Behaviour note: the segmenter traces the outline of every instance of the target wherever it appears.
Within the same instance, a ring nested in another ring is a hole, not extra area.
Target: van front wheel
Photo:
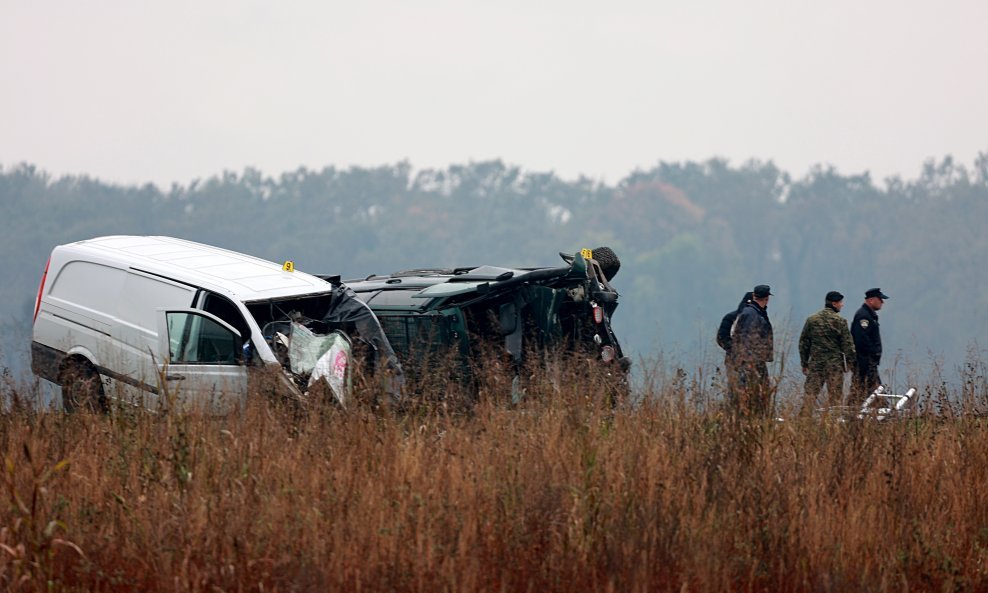
[[[96,413],[104,413],[108,411],[108,406],[99,375],[90,363],[76,361],[68,364],[60,374],[60,383],[62,387],[63,410],[67,412],[86,411]]]

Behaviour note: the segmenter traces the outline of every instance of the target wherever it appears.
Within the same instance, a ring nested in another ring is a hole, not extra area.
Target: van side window
[[[251,331],[239,309],[228,299],[214,293],[207,292],[200,308],[205,311],[214,315],[229,324],[240,332],[243,341],[245,342],[251,338]]]
[[[236,335],[210,318],[195,313],[185,312],[166,312],[170,363],[236,364],[236,355],[240,349],[239,341]]]

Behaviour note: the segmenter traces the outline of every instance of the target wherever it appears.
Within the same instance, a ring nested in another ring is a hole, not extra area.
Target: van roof
[[[120,235],[93,238],[61,246],[76,253],[84,253],[105,261],[123,265],[234,296],[242,302],[329,292],[333,288],[326,281],[300,271],[286,271],[279,264],[237,252],[182,239],[162,236],[130,236]]]

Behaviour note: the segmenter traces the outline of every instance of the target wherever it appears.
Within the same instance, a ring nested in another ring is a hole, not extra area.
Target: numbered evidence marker
[[[293,261],[287,259],[284,263],[283,267],[283,271],[292,272],[294,272],[294,265]]]
[[[582,249],[581,250],[581,256],[585,259],[592,259],[593,255],[592,254],[592,250],[590,249],[584,248]]]

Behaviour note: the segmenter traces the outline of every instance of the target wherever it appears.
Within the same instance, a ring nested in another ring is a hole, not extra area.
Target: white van
[[[54,247],[39,287],[33,322],[32,369],[37,376],[62,386],[63,405],[68,411],[82,407],[104,411],[112,398],[152,408],[197,405],[222,413],[243,404],[248,393],[265,393],[304,398],[309,388],[325,378],[337,400],[343,403],[349,384],[350,338],[319,323],[334,287],[324,280],[295,270],[289,261],[284,266],[231,251],[171,237],[107,236]]]

